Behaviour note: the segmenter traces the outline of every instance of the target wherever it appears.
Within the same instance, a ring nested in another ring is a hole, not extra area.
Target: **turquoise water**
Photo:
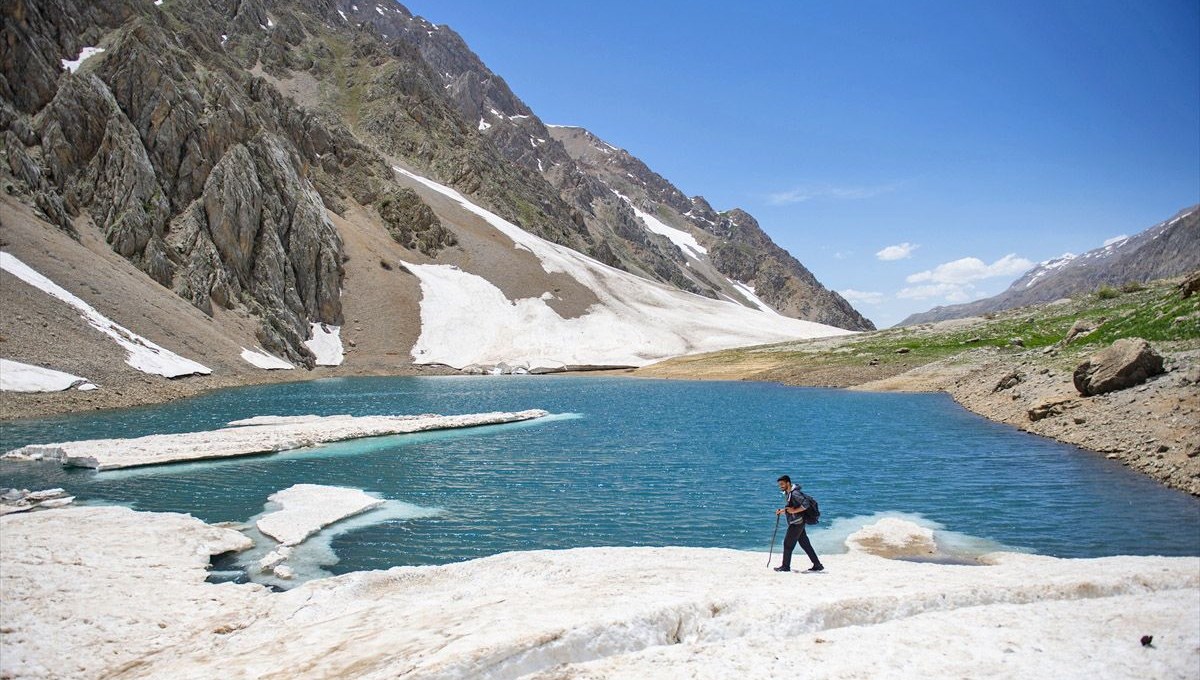
[[[212,429],[232,420],[257,415],[427,413],[446,414],[541,408],[558,415],[545,421],[347,442],[310,450],[224,461],[96,473],[44,463],[0,462],[0,485],[28,488],[64,487],[84,501],[116,502],[143,510],[188,512],[207,521],[245,521],[263,512],[268,494],[300,482],[360,488],[400,503],[323,536],[338,561],[331,572],[450,562],[514,550],[619,545],[713,546],[768,551],[778,496],[774,479],[785,472],[820,500],[824,519],[812,534],[819,550],[837,551],[845,534],[882,513],[903,513],[982,549],[999,546],[1059,556],[1131,554],[1200,555],[1200,500],[1165,488],[1100,456],[1019,432],[968,413],[942,394],[881,394],[785,387],[766,383],[683,382],[597,377],[485,377],[351,378],[235,389],[155,407],[8,423],[0,426],[0,450],[33,443]]]

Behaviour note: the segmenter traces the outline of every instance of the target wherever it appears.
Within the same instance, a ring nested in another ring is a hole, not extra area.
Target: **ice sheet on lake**
[[[297,484],[269,496],[269,500],[278,505],[279,509],[269,513],[257,520],[256,525],[261,532],[285,546],[295,546],[324,527],[351,516],[356,515],[383,504],[384,500],[370,495],[358,489],[309,484]]]
[[[146,436],[128,439],[102,439],[26,446],[6,453],[5,458],[24,460],[57,460],[68,466],[88,467],[102,470],[266,453],[314,446],[325,443],[351,439],[525,421],[547,416],[549,412],[533,409],[517,412],[498,412],[458,415],[394,416],[347,416],[310,417],[299,421],[290,418],[283,422],[232,426],[211,431]]]
[[[1200,558],[1127,556],[1075,560],[1007,553],[992,554],[985,566],[952,566],[891,560],[856,551],[826,556],[823,574],[778,574],[765,567],[762,552],[676,547],[612,547],[512,552],[460,563],[342,574],[274,594],[261,586],[204,583],[209,555],[245,547],[248,538],[183,515],[103,507],[82,507],[5,516],[0,572],[6,607],[1,671],[14,677],[108,677],[134,670],[143,677],[278,676],[300,678],[357,677],[495,677],[689,678],[792,677],[800,667],[809,678],[876,677],[882,669],[897,677],[1099,677],[1110,678],[1193,677],[1200,664]],[[1153,634],[1150,647],[1138,639]]]

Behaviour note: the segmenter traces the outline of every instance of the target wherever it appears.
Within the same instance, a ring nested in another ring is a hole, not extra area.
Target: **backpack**
[[[802,513],[805,524],[810,525],[818,524],[821,513],[816,499],[810,495],[804,494],[807,502],[807,509]]]

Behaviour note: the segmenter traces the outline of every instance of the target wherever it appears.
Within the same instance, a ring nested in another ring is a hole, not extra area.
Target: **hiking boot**
[[[806,571],[811,572],[820,572],[824,570],[824,566],[820,564],[816,564]]]
[[[789,567],[785,567],[781,566],[775,568],[774,571],[779,572],[789,572],[791,571]]]

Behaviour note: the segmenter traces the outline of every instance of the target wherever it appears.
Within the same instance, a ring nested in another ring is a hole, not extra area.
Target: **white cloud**
[[[906,242],[900,244],[888,246],[877,252],[876,256],[879,260],[886,261],[891,261],[910,258],[912,254],[919,246]]]
[[[867,304],[874,305],[882,303],[885,297],[883,293],[878,292],[860,291],[852,289],[846,289],[837,292],[848,301],[854,304]]]
[[[967,284],[939,283],[904,288],[896,293],[897,298],[906,299],[923,300],[933,298],[942,298],[946,301],[954,303],[965,302],[977,296],[974,286]]]
[[[844,200],[859,200],[873,197],[896,190],[897,184],[889,184],[877,186],[844,186],[818,185],[798,187],[787,191],[769,194],[767,200],[772,205],[785,205],[819,199]]]
[[[907,283],[931,282],[937,284],[963,284],[995,277],[1016,276],[1030,269],[1035,264],[1024,258],[1018,257],[1014,254],[1008,254],[989,265],[975,257],[968,257],[942,264],[933,269],[906,276]]]
[[[897,298],[921,300],[939,298],[950,303],[960,303],[987,296],[975,287],[974,282],[1001,277],[1015,277],[1030,269],[1034,263],[1013,254],[1008,254],[989,265],[977,258],[969,257],[941,264],[933,269],[910,275],[905,280],[911,284],[923,284],[904,288],[896,293]]]

